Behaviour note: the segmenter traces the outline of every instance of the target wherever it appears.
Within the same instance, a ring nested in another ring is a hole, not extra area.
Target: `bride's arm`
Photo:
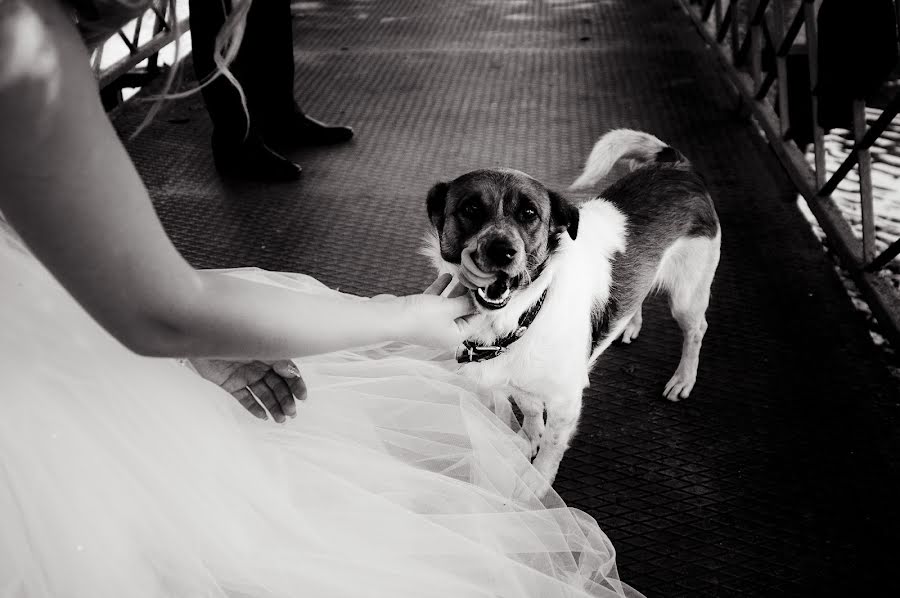
[[[166,235],[152,207],[148,193],[103,110],[85,50],[68,17],[53,0],[14,0],[0,3],[0,55],[0,209],[45,266],[101,325],[133,350],[148,355],[271,359],[300,356],[394,339],[450,346],[460,340],[460,326],[453,320],[470,311],[466,298],[448,300],[432,296],[418,296],[381,301],[354,301],[307,295],[192,268],[178,253]]]

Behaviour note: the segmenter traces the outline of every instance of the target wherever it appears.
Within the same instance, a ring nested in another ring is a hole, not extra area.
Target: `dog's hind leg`
[[[695,385],[699,363],[699,356],[703,338],[708,326],[705,314],[709,303],[711,286],[719,258],[719,236],[713,239],[699,238],[686,241],[668,265],[670,269],[665,276],[670,295],[669,300],[671,311],[683,334],[683,341],[681,359],[675,372],[665,387],[664,396],[671,401],[687,398]]]

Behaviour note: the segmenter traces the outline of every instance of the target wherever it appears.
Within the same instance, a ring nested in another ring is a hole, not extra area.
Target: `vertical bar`
[[[94,55],[94,64],[95,76],[99,77],[101,72],[104,49],[106,44],[104,43],[98,45]]]
[[[740,4],[740,0],[730,0],[731,14],[730,40],[732,64],[736,65],[739,60],[740,43],[739,28]]]
[[[733,18],[733,7],[730,1],[726,9],[725,9],[721,26],[718,33],[715,38],[715,44],[723,44],[730,31]]]
[[[723,0],[715,0],[715,29],[717,38],[721,31],[723,16],[723,8],[722,4]]]
[[[132,38],[135,48],[140,48],[140,35],[143,21],[145,14],[144,12],[136,19],[134,33]]]
[[[762,20],[757,21],[755,18],[751,18],[749,25],[750,29],[749,33],[751,42],[750,51],[750,66],[751,74],[755,89],[759,89],[762,79],[762,70],[761,66],[762,54]],[[749,14],[755,17],[756,13],[759,8],[759,3],[763,0],[751,0]]]
[[[816,95],[818,83],[818,42],[815,4],[813,0],[804,0],[805,24],[807,38],[811,103],[811,112],[814,142],[815,160],[815,178],[817,190],[821,188],[824,184],[827,176],[825,160],[824,137],[824,132],[819,123],[818,111],[819,113],[818,99]]]
[[[776,66],[778,85],[778,98],[780,133],[782,138],[785,137],[790,128],[788,75],[787,70],[787,60],[786,56],[782,56],[776,51]],[[774,5],[775,33],[775,37],[778,48],[783,44],[786,36],[784,21],[785,14],[784,9],[784,0],[776,0]]]
[[[817,195],[821,197],[830,195],[851,169],[856,165],[859,154],[855,150],[859,147],[870,148],[876,139],[883,133],[900,111],[900,94],[896,94],[888,104],[874,123],[869,127],[862,141],[854,144],[854,148],[831,176],[826,184],[818,190]]]
[[[166,16],[169,9],[169,2],[162,2],[162,13],[158,10],[154,9],[153,12],[155,16],[153,32],[154,37],[168,28],[166,21]],[[159,52],[155,52],[148,57],[147,62],[147,73],[157,73],[159,70]]]
[[[860,183],[860,202],[862,222],[863,260],[865,264],[875,258],[875,226],[873,204],[873,191],[871,173],[871,154],[868,147],[862,147],[862,141],[867,129],[865,109],[866,105],[865,100],[855,99],[853,103],[853,117],[854,139],[859,146],[857,150],[858,168]]]

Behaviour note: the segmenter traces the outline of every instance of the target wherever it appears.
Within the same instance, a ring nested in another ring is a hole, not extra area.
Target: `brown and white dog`
[[[711,285],[719,259],[721,234],[717,215],[705,185],[683,155],[648,133],[622,129],[609,132],[596,143],[573,189],[609,183],[601,195],[578,206],[523,172],[507,169],[474,171],[433,187],[427,196],[427,209],[434,230],[426,251],[441,272],[449,272],[468,286],[479,308],[471,323],[472,335],[458,353],[462,373],[489,387],[507,392],[523,413],[522,431],[530,443],[533,463],[541,478],[526,483],[538,497],[548,492],[576,427],[591,366],[616,337],[629,344],[640,332],[642,301],[657,288],[668,291],[671,312],[684,334],[681,360],[662,394],[672,402],[688,396],[695,383]]]

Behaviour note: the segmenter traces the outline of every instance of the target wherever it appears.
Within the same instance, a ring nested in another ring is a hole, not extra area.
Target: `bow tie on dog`
[[[719,259],[721,231],[713,203],[702,180],[682,154],[650,134],[620,128],[606,134],[595,144],[583,171],[571,188],[603,188],[602,194],[578,206],[525,173],[510,169],[477,170],[434,186],[426,198],[432,229],[426,253],[439,271],[452,273],[469,289],[480,311],[470,323],[474,333],[461,351],[474,347],[494,349],[489,359],[462,359],[461,373],[509,395],[523,413],[522,431],[530,444],[536,479],[526,481],[528,491],[541,498],[549,491],[577,424],[590,368],[615,338],[629,344],[640,333],[642,301],[655,289],[667,290],[672,313],[683,333],[682,358],[662,394],[672,402],[687,397],[694,387],[712,282]],[[522,317],[532,320],[522,330]]]

